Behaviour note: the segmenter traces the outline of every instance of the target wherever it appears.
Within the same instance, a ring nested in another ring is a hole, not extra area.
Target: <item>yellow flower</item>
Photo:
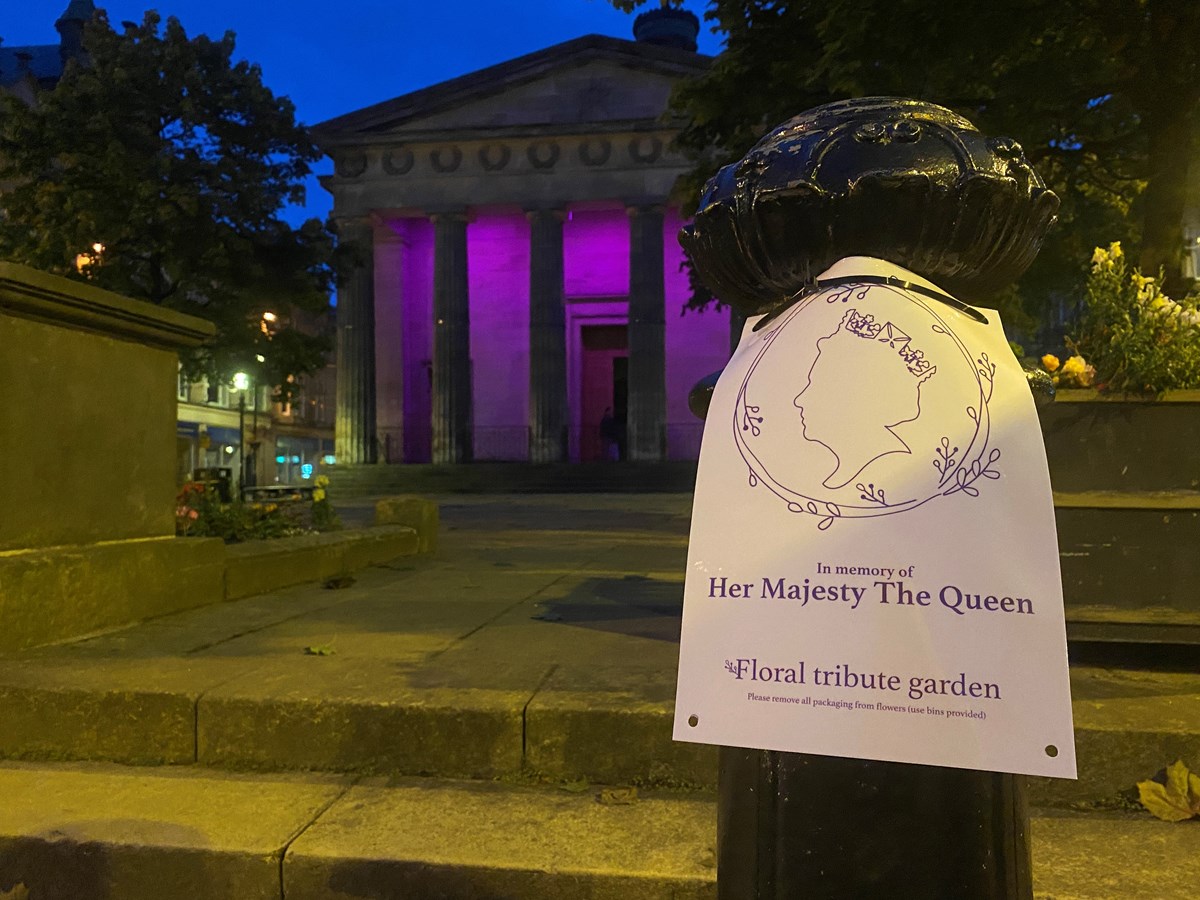
[[[1143,276],[1140,272],[1135,270],[1131,275],[1131,279],[1139,290],[1144,288],[1154,283],[1156,278]]]
[[[1123,255],[1123,251],[1120,242],[1119,241],[1110,243],[1108,253],[1109,257],[1114,260],[1121,258]]]
[[[1087,365],[1081,356],[1076,355],[1069,358],[1062,366],[1062,376],[1080,376],[1086,371]]]
[[[1060,362],[1058,358],[1051,354],[1046,354],[1041,359],[1042,366],[1049,372],[1053,373],[1059,368]]]
[[[1091,262],[1094,267],[1103,264],[1109,260],[1109,253],[1100,247],[1095,247],[1091,261]]]
[[[312,498],[314,502],[318,502],[323,501],[326,497],[326,493],[322,488],[318,488],[313,491]]]
[[[329,486],[329,478],[323,475],[319,475],[314,479],[314,483],[317,488],[323,488]]]

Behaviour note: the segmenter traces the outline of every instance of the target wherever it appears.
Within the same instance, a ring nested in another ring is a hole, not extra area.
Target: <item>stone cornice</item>
[[[9,314],[77,330],[93,332],[171,350],[199,346],[216,334],[215,326],[206,320],[132,299],[76,281],[10,262],[0,262],[0,309]]]
[[[680,123],[655,119],[634,119],[630,120],[612,120],[600,122],[535,125],[489,126],[466,128],[414,130],[400,133],[350,133],[330,137],[322,141],[322,148],[328,152],[340,148],[382,148],[471,141],[498,140],[516,140],[546,137],[582,138],[635,133],[668,133],[672,136],[680,130]]]
[[[657,169],[683,173],[691,165],[685,156],[672,146],[673,133],[661,128],[657,131],[623,132],[582,137],[452,141],[423,143],[411,142],[340,148],[334,153],[335,171],[332,176],[322,176],[321,183],[331,192],[344,185],[359,184],[404,183],[412,187],[468,178],[526,177],[530,175],[572,177],[579,172],[634,173]]]

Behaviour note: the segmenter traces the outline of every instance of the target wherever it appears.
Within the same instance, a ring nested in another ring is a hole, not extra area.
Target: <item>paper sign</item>
[[[857,283],[821,289],[757,331],[752,320],[713,394],[702,445],[690,536],[674,735],[684,741],[1070,778],[1076,771],[1058,549],[1045,451],[1031,393],[993,310],[986,326],[936,299],[892,285]],[[838,262],[821,279],[887,275],[933,288],[911,273],[878,259],[852,258]]]

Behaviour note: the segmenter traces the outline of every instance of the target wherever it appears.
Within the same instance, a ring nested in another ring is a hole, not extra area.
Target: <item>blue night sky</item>
[[[592,33],[631,38],[633,17],[617,11],[605,0],[415,0],[319,2],[315,0],[160,0],[95,0],[116,27],[123,20],[139,20],[148,7],[180,19],[189,34],[236,32],[239,55],[262,66],[264,81],[274,92],[292,98],[302,122],[314,123],[567,40]],[[54,22],[67,6],[67,0],[16,0],[0,4],[0,36],[6,46],[58,43]],[[330,206],[328,195],[312,179],[308,188],[308,205],[286,217],[297,222],[309,215],[326,216]],[[699,50],[712,55],[720,51],[719,41],[702,22]],[[704,0],[686,0],[685,7],[703,17]],[[325,160],[317,172],[329,170]]]

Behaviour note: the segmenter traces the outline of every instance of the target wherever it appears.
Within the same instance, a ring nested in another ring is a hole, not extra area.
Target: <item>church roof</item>
[[[51,87],[61,78],[64,68],[62,43],[37,45],[13,46],[0,45],[0,87],[13,85],[30,74],[43,87]],[[93,0],[71,0],[55,23],[56,27],[63,23],[72,22],[84,23],[90,21],[97,11]]]
[[[67,8],[60,17],[58,21],[67,21],[74,20],[82,22],[88,22],[97,12],[93,0],[71,0]]]
[[[320,141],[335,141],[340,138],[361,138],[398,128],[410,122],[507,91],[557,72],[597,62],[679,78],[703,74],[713,57],[676,48],[600,35],[588,35],[559,44],[330,119],[312,128]]]

